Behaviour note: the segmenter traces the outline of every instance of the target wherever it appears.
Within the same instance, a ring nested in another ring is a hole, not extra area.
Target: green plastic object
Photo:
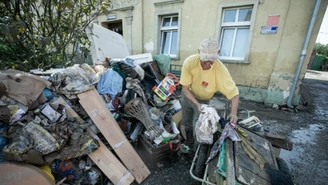
[[[153,59],[155,59],[159,68],[161,73],[164,75],[166,75],[170,70],[171,60],[170,56],[164,55],[157,55],[153,56]]]
[[[217,165],[217,173],[224,177],[226,177],[226,142],[225,140],[222,144],[221,149],[219,155],[219,157]],[[236,185],[241,185],[243,184],[239,183],[236,179],[235,184]]]
[[[217,173],[218,173],[223,176],[226,177],[226,166],[225,162],[226,154],[226,144],[225,140],[222,144],[221,149],[219,154],[219,158],[217,166]]]
[[[314,59],[313,60],[311,68],[311,70],[320,70],[321,68],[321,64],[324,58],[324,56],[316,55]]]

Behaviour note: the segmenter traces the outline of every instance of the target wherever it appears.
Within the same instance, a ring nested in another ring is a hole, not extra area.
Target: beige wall
[[[214,37],[218,39],[220,28],[219,20],[221,12],[220,6],[225,5],[233,6],[243,4],[254,4],[253,14],[255,15],[251,28],[249,50],[249,56],[245,63],[225,63],[229,70],[233,78],[240,87],[242,93],[246,96],[257,101],[265,101],[269,103],[275,103],[282,104],[286,103],[293,78],[300,56],[305,37],[316,1],[314,0],[185,0],[184,2],[177,0],[168,1],[162,0],[145,0],[143,1],[135,1],[134,7],[132,11],[133,18],[132,25],[132,50],[133,54],[150,52],[153,54],[158,54],[159,37],[158,16],[162,14],[173,12],[179,12],[180,19],[179,38],[179,58],[171,61],[174,64],[182,64],[185,58],[192,54],[196,53],[200,42],[203,38]],[[301,80],[304,76],[307,64],[321,24],[328,1],[328,0],[322,0],[322,4],[319,11],[309,44],[300,77]],[[280,14],[280,18],[278,26],[278,30],[276,34],[260,34],[261,27],[266,25],[268,15]],[[125,18],[128,14],[127,11],[114,11],[118,18],[123,20],[124,38],[128,42],[127,24]],[[162,5],[154,4],[160,2],[181,2]],[[105,21],[105,16],[98,18],[99,22]],[[243,88],[253,89],[247,92]],[[248,93],[253,93],[252,96],[247,96]],[[296,103],[299,96],[296,96]]]
[[[276,103],[282,104],[286,103],[294,76],[299,60],[306,34],[308,29],[312,14],[315,5],[315,1],[303,0],[292,0],[288,3],[290,3],[287,14],[286,19],[284,22],[285,26],[277,52],[277,56],[272,74],[271,73],[270,81],[268,89],[268,93],[269,97],[267,99],[268,102],[272,102],[278,99],[281,100]],[[312,32],[309,44],[307,49],[306,56],[304,60],[302,73],[300,74],[299,81],[294,99],[294,103],[296,104],[300,98],[299,89],[299,85],[305,74],[306,67],[307,65],[323,18],[325,10],[327,6],[327,0],[323,0],[321,7],[318,14],[317,19]],[[277,93],[269,93],[272,92],[281,92],[282,90],[282,94],[278,95]]]

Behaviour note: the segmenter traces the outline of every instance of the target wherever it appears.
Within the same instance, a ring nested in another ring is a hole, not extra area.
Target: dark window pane
[[[163,18],[163,22],[162,25],[163,27],[170,26],[170,19],[172,18],[168,17],[167,18]]]
[[[171,26],[178,26],[178,17],[173,17]]]

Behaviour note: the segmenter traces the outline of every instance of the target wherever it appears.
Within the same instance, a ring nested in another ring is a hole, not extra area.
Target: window
[[[172,15],[170,16],[163,16],[161,20],[160,33],[161,37],[160,38],[160,54],[168,55],[172,58],[177,57],[177,53],[178,49],[177,50],[178,42],[178,15]]]
[[[251,18],[252,12],[253,7],[241,7],[239,8],[231,8],[223,9],[223,13],[221,25],[220,51],[219,58],[223,60],[244,60],[245,58],[246,50],[251,22]]]
[[[108,22],[107,27],[108,29],[117,33],[123,36],[123,33],[122,20],[121,20],[117,22]]]

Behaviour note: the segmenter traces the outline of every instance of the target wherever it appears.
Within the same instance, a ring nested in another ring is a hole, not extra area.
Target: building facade
[[[173,64],[183,64],[184,59],[196,52],[202,39],[213,37],[218,41],[220,49],[219,59],[226,65],[239,88],[241,96],[254,101],[279,104],[286,104],[302,51],[303,46],[317,0],[194,0],[112,0],[113,6],[109,15],[99,16],[96,23],[123,35],[131,54],[149,53],[170,55]],[[297,83],[295,93],[292,100],[293,104],[297,105],[300,99],[299,87],[305,74],[307,65],[327,6],[328,0],[322,0],[314,24],[308,44],[305,57]]]

